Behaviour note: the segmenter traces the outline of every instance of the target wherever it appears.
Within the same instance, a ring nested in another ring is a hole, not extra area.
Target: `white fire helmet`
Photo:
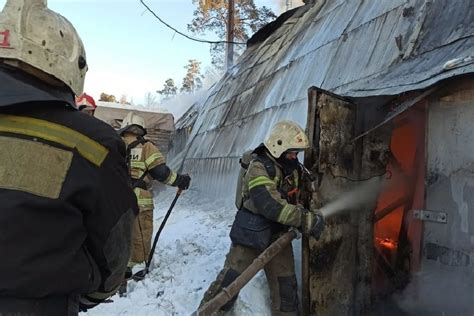
[[[278,158],[286,151],[302,151],[307,148],[309,148],[309,142],[304,130],[296,122],[285,120],[277,123],[273,126],[268,137],[264,142],[265,147],[266,147],[273,157]]]
[[[52,76],[70,88],[75,95],[80,95],[83,90],[85,76],[87,69],[86,56],[82,41],[71,23],[61,15],[52,11],[47,8],[47,0],[8,0],[0,14],[0,61],[19,68],[43,80],[47,80],[45,74]]]
[[[146,128],[144,118],[138,115],[131,111],[127,115],[123,120],[121,124],[121,129],[120,127],[119,133],[121,136],[124,132],[128,131],[132,131],[132,128],[135,127],[141,132],[137,132],[142,136],[146,134]],[[137,133],[136,129],[133,132]]]

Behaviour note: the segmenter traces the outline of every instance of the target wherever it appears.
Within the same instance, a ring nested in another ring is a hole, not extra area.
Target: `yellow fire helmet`
[[[139,134],[142,136],[146,134],[146,131],[145,122],[144,118],[136,114],[132,111],[130,111],[123,120],[121,124],[121,129],[120,127],[119,134],[121,135],[125,132],[130,130],[131,132],[133,127],[134,127],[138,128],[139,132],[135,129],[132,131]]]
[[[264,142],[265,147],[266,147],[274,158],[279,158],[283,152],[288,151],[301,151],[309,147],[309,142],[304,130],[296,122],[285,120],[277,123],[273,126],[268,137]]]
[[[86,56],[82,41],[71,23],[61,15],[47,9],[47,0],[8,0],[0,14],[0,61],[21,69],[37,77],[41,80],[52,83],[51,76],[60,81],[70,88],[75,95],[80,95],[83,91],[84,80],[87,69]]]

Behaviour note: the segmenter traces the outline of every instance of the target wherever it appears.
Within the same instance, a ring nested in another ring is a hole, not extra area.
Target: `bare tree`
[[[154,93],[150,92],[148,92],[145,94],[144,105],[146,107],[153,107],[158,105],[158,102],[157,97]]]

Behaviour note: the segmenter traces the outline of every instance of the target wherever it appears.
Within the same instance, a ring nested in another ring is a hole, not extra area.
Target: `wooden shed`
[[[118,129],[122,121],[127,114],[132,111],[141,116],[145,119],[147,134],[145,137],[150,140],[166,155],[169,150],[169,143],[171,135],[175,131],[174,123],[174,119],[173,115],[165,110],[157,109],[133,108],[128,105],[118,103],[98,101],[95,117],[107,123],[116,129]]]

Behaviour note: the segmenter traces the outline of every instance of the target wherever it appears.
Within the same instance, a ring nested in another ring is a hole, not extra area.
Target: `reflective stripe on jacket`
[[[286,225],[298,227],[301,225],[301,212],[297,206],[289,203],[283,196],[286,196],[290,187],[298,187],[298,173],[294,169],[292,177],[285,177],[293,182],[290,186],[287,186],[284,179],[282,169],[275,160],[267,155],[266,159],[271,159],[275,165],[275,177],[271,178],[262,162],[256,159],[251,162],[245,175],[243,189],[244,201],[243,205],[246,209],[263,216],[273,221]]]
[[[149,141],[138,144],[130,150],[130,174],[131,178],[136,180],[142,178],[143,174],[158,166],[166,163],[165,158],[158,148]],[[147,189],[141,188],[135,188],[134,190],[137,197],[138,204],[142,210],[149,210],[154,208],[153,198],[153,194],[151,190],[151,183],[153,179],[148,173],[143,179],[144,182]],[[169,175],[165,181],[161,182],[168,185],[173,185],[177,177],[177,173],[171,170]],[[134,135],[126,135],[123,139],[128,146],[137,139]]]
[[[121,283],[129,256],[133,213],[137,211],[136,199],[131,188],[125,160],[125,144],[110,126],[96,119],[59,104],[50,105],[45,101],[0,108],[0,199],[1,203],[0,222],[2,258],[0,265],[0,296],[33,298],[72,293],[114,292]]]

